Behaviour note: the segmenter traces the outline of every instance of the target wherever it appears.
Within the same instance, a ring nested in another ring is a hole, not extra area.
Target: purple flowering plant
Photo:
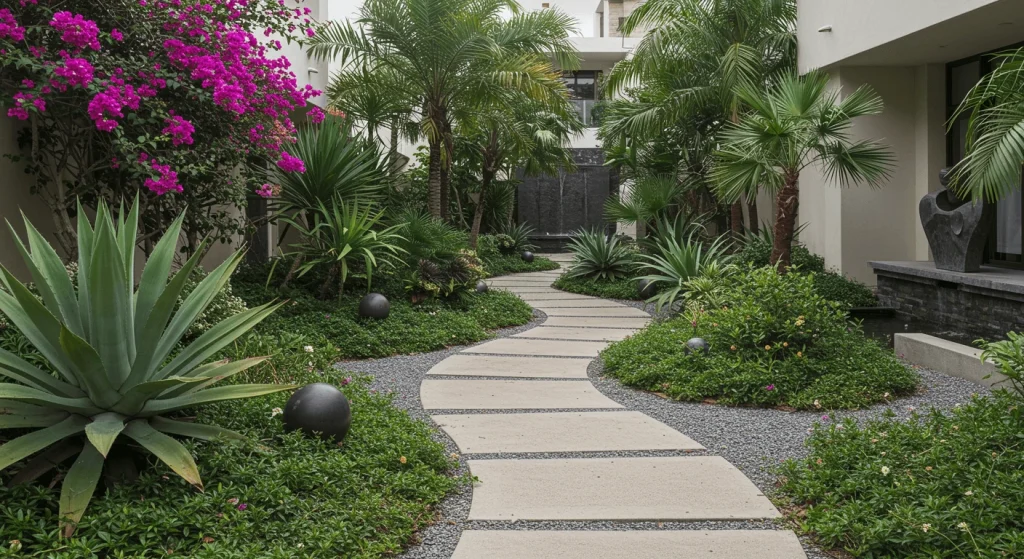
[[[206,235],[222,240],[238,233],[244,225],[238,216],[217,207],[239,206],[265,182],[266,167],[276,165],[288,172],[304,172],[303,162],[283,151],[296,135],[292,116],[305,114],[307,103],[322,93],[309,86],[301,86],[275,35],[299,42],[312,31],[309,10],[296,0],[118,0],[114,2],[12,0],[0,8],[0,109],[8,118],[24,122],[19,134],[20,151],[6,156],[24,164],[53,210],[59,242],[70,252],[76,237],[71,224],[76,200],[132,198],[142,188],[146,194],[142,237],[150,236],[186,205],[196,210],[185,227],[188,250]],[[320,118],[317,110],[309,118]]]

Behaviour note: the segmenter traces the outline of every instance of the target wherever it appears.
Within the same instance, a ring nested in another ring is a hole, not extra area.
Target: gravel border
[[[771,409],[732,407],[668,400],[651,393],[625,387],[616,379],[603,375],[603,365],[598,357],[588,367],[588,378],[599,391],[628,410],[639,411],[679,431],[706,447],[706,451],[647,451],[505,454],[472,455],[472,459],[547,458],[719,455],[742,471],[762,491],[770,495],[775,492],[775,475],[771,472],[780,461],[806,455],[804,441],[813,423],[821,421],[821,413],[783,411]],[[565,521],[467,522],[473,488],[464,485],[445,499],[438,508],[439,521],[420,532],[421,543],[400,556],[407,559],[447,559],[451,557],[464,529],[594,530],[659,530],[780,529],[779,521],[643,522],[569,522]],[[423,410],[419,400],[420,385],[430,368],[442,360],[472,346],[461,346],[430,353],[339,363],[336,367],[375,376],[370,388],[393,394],[395,405],[432,424],[430,414],[459,413],[523,413],[559,411],[548,410]],[[859,411],[829,411],[832,420],[853,417],[860,421],[892,411],[900,419],[907,419],[913,410],[934,407],[945,410],[966,402],[975,394],[989,394],[989,390],[965,380],[919,369],[922,387],[918,394]],[[535,320],[525,325],[496,331],[495,338],[508,337],[540,325],[547,316],[534,310]],[[456,444],[434,424],[433,438],[444,444],[450,453],[459,453]],[[828,559],[832,557],[801,537],[808,559]],[[621,303],[653,313],[653,307],[640,301],[616,300]],[[445,376],[431,379],[508,379],[504,377]],[[460,455],[456,475],[468,474],[467,459]],[[534,379],[517,377],[513,380],[551,380],[578,381],[582,379]],[[617,410],[602,409],[593,411],[612,412]]]

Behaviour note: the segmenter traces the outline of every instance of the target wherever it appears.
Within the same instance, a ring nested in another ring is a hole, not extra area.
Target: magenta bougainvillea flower
[[[62,11],[54,14],[50,26],[61,32],[61,37],[64,41],[80,50],[87,47],[93,50],[100,50],[100,44],[98,39],[99,29],[95,21],[87,20],[80,14],[73,14],[67,11]]]

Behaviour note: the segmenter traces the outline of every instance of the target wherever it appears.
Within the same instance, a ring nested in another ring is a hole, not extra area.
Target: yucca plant
[[[7,268],[0,266],[4,290],[0,290],[0,309],[46,359],[54,374],[0,349],[0,374],[15,382],[0,382],[0,429],[35,429],[0,446],[0,470],[18,463],[41,451],[45,452],[25,463],[13,482],[31,481],[76,453],[78,457],[63,478],[59,511],[63,533],[69,536],[87,508],[112,448],[126,437],[150,452],[196,488],[204,487],[191,453],[170,434],[201,439],[242,438],[239,434],[216,426],[191,423],[169,417],[178,411],[220,401],[254,397],[293,388],[284,384],[211,386],[263,361],[265,357],[205,363],[210,358],[273,312],[279,304],[266,304],[237,314],[215,325],[183,349],[177,346],[189,327],[225,285],[243,256],[238,251],[208,275],[174,312],[181,291],[205,251],[199,250],[168,280],[184,215],[178,216],[155,247],[143,270],[137,291],[133,285],[139,207],[137,200],[128,213],[121,211],[115,221],[106,205],[99,205],[93,227],[79,206],[77,290],[56,252],[26,218],[27,247],[11,227],[12,234],[42,298],[41,302]]]
[[[354,261],[361,260],[368,288],[372,285],[372,273],[380,266],[394,264],[393,260],[404,250],[398,244],[403,238],[397,233],[404,225],[395,225],[376,230],[384,215],[384,211],[376,211],[368,204],[362,204],[357,201],[341,202],[336,200],[329,207],[321,203],[312,217],[312,223],[308,226],[294,219],[286,218],[287,222],[296,227],[303,238],[303,244],[299,245],[295,255],[304,260],[299,270],[300,277],[319,265],[329,265],[329,274],[320,291],[321,298],[326,298],[335,279],[338,278],[338,293],[340,298]]]
[[[670,309],[686,293],[686,282],[695,277],[707,266],[716,261],[727,262],[731,257],[727,254],[729,243],[725,237],[721,237],[706,245],[699,240],[696,233],[684,238],[666,236],[659,238],[657,251],[652,254],[639,254],[642,265],[651,270],[651,273],[636,279],[645,279],[665,286],[658,294],[647,301],[656,303],[658,311],[667,305]]]
[[[620,242],[620,238],[616,236],[608,237],[605,233],[594,230],[582,230],[577,232],[570,242],[568,247],[574,256],[574,261],[568,273],[572,277],[591,277],[600,280],[614,280],[630,273],[634,267],[633,252]]]

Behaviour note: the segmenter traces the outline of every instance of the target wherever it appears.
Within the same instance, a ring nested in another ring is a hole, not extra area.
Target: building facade
[[[859,139],[878,139],[888,144],[896,156],[896,166],[889,180],[878,191],[863,185],[845,189],[829,184],[818,170],[810,167],[801,175],[799,219],[804,226],[800,238],[811,250],[824,256],[828,265],[873,286],[876,278],[868,261],[926,261],[931,259],[918,213],[918,204],[923,195],[940,189],[938,171],[956,163],[964,153],[965,122],[957,122],[947,127],[947,120],[966,93],[991,66],[991,53],[1024,44],[1024,0],[902,0],[896,3],[882,0],[798,0],[799,72],[804,73],[816,69],[829,72],[833,86],[845,95],[866,84],[874,88],[886,103],[883,114],[856,120],[852,134]],[[1019,193],[997,204],[995,229],[990,233],[987,263],[1003,266],[1018,266],[1021,262],[1021,197]]]

